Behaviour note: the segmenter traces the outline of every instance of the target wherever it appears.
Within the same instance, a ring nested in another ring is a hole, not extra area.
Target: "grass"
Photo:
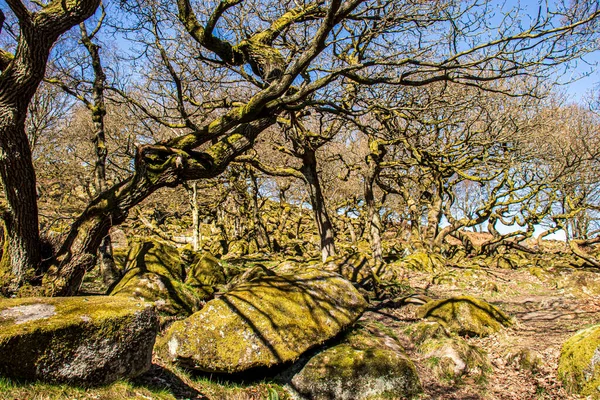
[[[166,390],[153,390],[142,387],[138,387],[127,381],[119,381],[108,386],[96,388],[83,388],[64,385],[59,385],[37,382],[18,382],[10,380],[6,378],[0,378],[0,400],[61,400],[65,399],[74,400],[127,400],[125,399],[144,400],[152,399],[161,400],[173,400],[176,398]]]

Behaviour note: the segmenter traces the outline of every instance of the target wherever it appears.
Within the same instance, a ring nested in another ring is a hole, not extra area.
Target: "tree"
[[[99,2],[79,0],[51,2],[28,9],[19,0],[11,0],[7,2],[20,22],[20,38],[14,57],[0,75],[0,109],[5,116],[0,123],[0,147],[6,156],[0,162],[0,172],[8,204],[5,220],[6,249],[2,258],[3,271],[11,275],[12,290],[28,280],[26,271],[47,269],[43,284],[48,295],[66,295],[76,293],[85,272],[95,265],[97,248],[112,226],[123,223],[132,207],[160,188],[176,186],[186,181],[211,178],[221,174],[236,157],[252,147],[257,136],[287,113],[299,113],[309,105],[338,110],[346,106],[333,100],[332,94],[345,92],[344,81],[362,85],[424,86],[443,81],[485,86],[488,82],[528,73],[542,77],[553,65],[578,57],[587,48],[578,46],[594,33],[597,5],[582,2],[562,13],[548,13],[523,30],[509,17],[500,22],[500,29],[489,29],[486,5],[475,2],[410,2],[355,0],[316,1],[289,6],[276,0],[265,5],[268,12],[239,6],[240,0],[225,0],[210,8],[187,0],[126,2],[135,24],[136,41],[148,56],[139,71],[138,88],[113,88],[134,108],[147,127],[164,127],[172,133],[168,140],[141,142],[136,151],[132,174],[94,198],[70,229],[57,253],[41,268],[34,171],[24,129],[27,106],[43,76],[51,46],[61,34],[93,13]],[[217,92],[204,92],[206,82],[219,82]],[[462,18],[468,10],[474,20]],[[12,57],[4,50],[2,61]]]
[[[7,206],[3,213],[5,243],[0,268],[4,274],[10,274],[9,287],[13,289],[19,286],[36,272],[38,273],[41,261],[38,219],[36,179],[32,160],[31,151],[25,130],[25,121],[29,104],[45,74],[45,70],[50,51],[59,36],[94,13],[101,0],[90,0],[52,1],[32,10],[28,9],[20,0],[7,0],[7,4],[18,19],[20,30],[17,46],[14,55],[5,51],[0,52],[2,72],[0,76],[0,150],[3,155],[0,159],[0,173],[7,202]]]

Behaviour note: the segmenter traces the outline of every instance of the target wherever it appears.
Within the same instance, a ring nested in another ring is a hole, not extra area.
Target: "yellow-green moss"
[[[292,380],[292,385],[296,390],[310,398],[363,399],[385,399],[392,395],[407,398],[411,397],[421,391],[421,387],[415,366],[407,356],[397,340],[372,323],[367,326],[360,326],[350,331],[344,338],[341,343],[323,351],[312,358]]]
[[[600,399],[600,325],[596,325],[580,331],[566,341],[563,346],[561,352],[558,369],[558,375],[565,386],[570,392],[578,393],[584,396],[590,396],[594,399]]]
[[[443,258],[440,254],[434,253],[416,252],[402,259],[401,266],[405,268],[417,271],[428,272],[435,272],[445,268],[445,262]]]
[[[234,289],[217,299],[212,300],[200,311],[185,320],[174,323],[157,345],[158,353],[166,358],[180,363],[185,366],[211,372],[238,372],[253,367],[268,366],[294,360],[305,351],[334,336],[357,319],[366,306],[366,302],[350,283],[334,274],[316,270],[309,270],[301,274],[264,276],[250,282],[242,283]]]
[[[509,317],[496,307],[482,300],[469,296],[458,297],[441,300],[431,301],[420,307],[417,312],[418,318],[425,318],[436,321],[444,325],[449,331],[454,332],[460,335],[473,336],[487,336],[513,324]]]
[[[363,283],[371,278],[373,261],[369,256],[361,253],[353,253],[340,256],[334,258],[324,265],[323,264],[323,269],[340,274],[341,275],[352,282],[359,283]]]
[[[185,283],[191,286],[212,286],[220,284],[225,284],[227,280],[224,269],[217,258],[207,252],[189,269]]]
[[[199,291],[183,283],[185,275],[184,264],[175,248],[157,241],[134,242],[127,256],[126,265],[126,273],[110,293],[112,295],[130,297],[155,303],[159,312],[164,315],[189,315],[201,308],[203,304],[203,300],[211,294],[206,291]]]
[[[449,335],[446,329],[443,325],[436,321],[419,321],[418,323],[412,324],[405,328],[404,333],[408,335],[417,346],[428,340],[433,339],[437,339],[449,337]]]
[[[486,376],[491,370],[491,366],[488,360],[487,355],[484,351],[468,343],[464,340],[456,337],[452,338],[430,339],[425,341],[419,346],[419,350],[426,358],[426,363],[435,375],[439,378],[454,381],[466,375],[473,377],[478,381],[484,381]]]
[[[83,378],[89,372],[78,370],[76,365],[89,363],[90,354],[84,355],[95,347],[104,352],[107,346],[116,345],[141,336],[150,350],[158,328],[155,313],[150,304],[131,299],[103,296],[84,297],[0,299],[0,375],[26,379],[45,379],[62,381],[72,375],[76,381]],[[98,354],[98,358],[106,356],[107,368],[115,368],[119,361],[112,356]],[[130,366],[132,372],[137,371],[140,367],[139,360]],[[149,367],[150,355],[148,351],[145,369]],[[106,380],[116,371],[106,371]],[[99,382],[82,382],[86,384],[106,383],[100,378]],[[75,361],[83,353],[82,360]],[[84,348],[78,347],[85,342]],[[96,374],[102,371],[91,371]],[[71,371],[71,363],[75,364]],[[140,352],[139,357],[145,357]]]

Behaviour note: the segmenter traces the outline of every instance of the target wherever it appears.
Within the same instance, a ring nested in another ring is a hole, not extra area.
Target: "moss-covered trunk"
[[[164,187],[173,187],[185,181],[211,178],[219,175],[236,156],[251,147],[256,136],[274,122],[274,118],[261,118],[244,125],[203,152],[188,153],[161,145],[153,146],[141,146],[137,151],[134,176],[108,189],[94,200],[90,204],[73,225],[45,277],[43,284],[45,293],[50,296],[64,296],[76,294],[81,284],[85,272],[95,265],[98,248],[112,226],[122,223],[126,218],[130,209],[158,189]]]
[[[301,170],[307,184],[314,218],[316,223],[318,232],[320,239],[320,245],[322,257],[324,263],[328,257],[332,256],[336,253],[334,240],[335,236],[332,223],[327,211],[318,175],[317,168],[316,153],[310,149],[305,149],[302,160],[303,162]]]

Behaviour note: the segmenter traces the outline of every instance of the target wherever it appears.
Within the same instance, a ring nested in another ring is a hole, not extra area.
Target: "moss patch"
[[[435,375],[441,379],[456,381],[466,375],[473,377],[478,381],[484,381],[486,376],[492,369],[485,352],[477,347],[471,345],[461,338],[453,338],[430,339],[422,343],[419,347],[419,351],[425,355],[426,359],[426,363]]]
[[[203,309],[185,320],[174,323],[157,345],[157,352],[165,358],[189,368],[210,372],[239,372],[255,367],[269,366],[297,359],[305,351],[333,337],[358,318],[366,306],[365,300],[349,282],[335,274],[316,270],[309,270],[301,274],[264,276],[250,282],[242,283],[228,293],[207,303]]]
[[[154,302],[160,314],[170,316],[174,315],[187,316],[200,309],[204,304],[203,300],[212,293],[198,291],[182,282],[185,280],[185,265],[176,249],[161,242],[155,241],[135,242],[129,251],[126,262],[126,273],[116,286],[115,286],[109,295],[129,297],[146,301]]]
[[[564,343],[560,357],[558,369],[558,375],[567,389],[571,392],[578,393],[585,396],[591,396],[595,399],[600,399],[600,325],[596,325],[578,332]]]
[[[351,330],[341,343],[323,351],[313,357],[291,381],[291,385],[293,389],[312,399],[383,399],[393,397],[409,398],[421,391],[421,387],[414,364],[407,357],[397,340],[375,325],[371,324]]]
[[[449,331],[466,336],[487,336],[513,324],[509,317],[496,307],[482,300],[468,296],[462,296],[441,300],[431,301],[420,307],[417,312],[418,317],[436,321],[444,325]]]
[[[54,382],[72,382],[87,385],[105,384],[121,377],[134,376],[145,371],[150,365],[152,347],[158,328],[156,314],[148,304],[130,299],[99,296],[95,297],[49,298],[25,298],[0,300],[0,375],[21,379],[41,379]]]

